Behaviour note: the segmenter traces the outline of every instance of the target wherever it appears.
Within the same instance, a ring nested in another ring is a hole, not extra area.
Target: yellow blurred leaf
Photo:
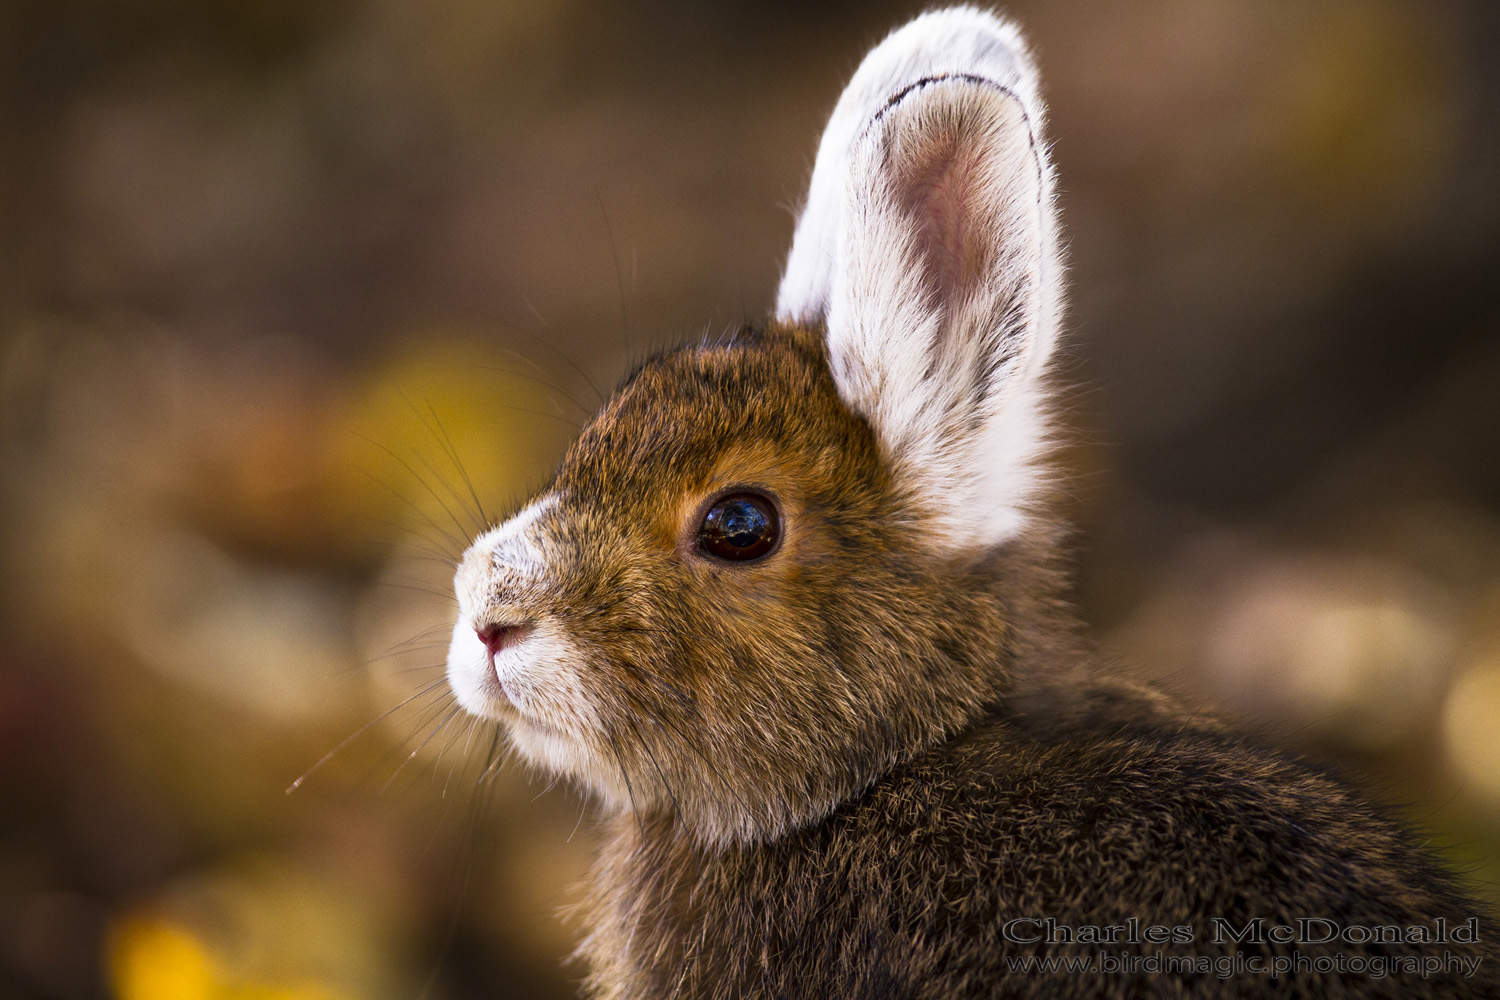
[[[219,973],[208,950],[186,929],[160,918],[136,916],[126,919],[117,929],[112,939],[108,961],[110,978],[117,1000],[200,1000],[218,995],[217,981]]]
[[[108,960],[110,982],[117,1000],[350,1000],[349,995],[322,983],[310,980],[289,984],[270,984],[251,980],[234,981],[221,961],[187,928],[163,917],[138,915],[125,918],[113,935]]]
[[[1451,761],[1474,793],[1500,802],[1500,657],[1477,665],[1461,675],[1449,693],[1444,711],[1444,735]]]

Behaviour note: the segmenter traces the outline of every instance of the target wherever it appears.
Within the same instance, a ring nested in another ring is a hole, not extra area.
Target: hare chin
[[[530,762],[555,774],[585,777],[592,771],[592,756],[580,735],[599,731],[598,708],[580,680],[583,659],[576,647],[565,639],[551,622],[538,622],[531,636],[491,658],[471,626],[462,618],[454,627],[446,668],[449,685],[461,707],[477,717],[505,722],[511,742]]]

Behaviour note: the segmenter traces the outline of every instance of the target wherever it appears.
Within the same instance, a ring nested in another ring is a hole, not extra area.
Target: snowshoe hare
[[[1500,997],[1497,925],[1403,829],[1323,770],[1261,745],[1143,685],[1110,678],[1064,606],[1058,534],[1047,518],[1048,366],[1062,315],[1063,269],[1038,80],[1017,30],[987,13],[965,7],[921,16],[870,52],[839,101],[823,138],[772,321],[718,343],[689,344],[641,364],[569,450],[554,481],[531,505],[475,541],[456,572],[460,610],[447,663],[452,690],[471,713],[503,721],[523,757],[590,790],[607,805],[607,836],[584,903],[587,992],[595,998],[1335,997]]]

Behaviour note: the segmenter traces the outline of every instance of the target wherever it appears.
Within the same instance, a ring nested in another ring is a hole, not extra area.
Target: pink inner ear
[[[905,185],[903,203],[915,224],[918,237],[917,249],[932,296],[932,304],[945,312],[958,303],[969,289],[969,284],[984,266],[984,220],[979,218],[981,193],[980,158],[955,134],[929,151]]]

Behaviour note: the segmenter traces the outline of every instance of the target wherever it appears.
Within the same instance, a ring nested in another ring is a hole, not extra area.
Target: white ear
[[[821,143],[806,207],[800,219],[776,308],[779,320],[826,327],[832,370],[843,400],[870,421],[902,485],[924,509],[936,546],[957,551],[986,548],[1015,535],[1025,523],[1027,504],[1039,485],[1036,464],[1047,445],[1044,375],[1061,312],[1060,252],[1052,201],[1052,175],[1042,137],[1042,110],[1030,61],[1016,30],[981,11],[962,7],[923,16],[896,32],[869,54],[840,100]]]

